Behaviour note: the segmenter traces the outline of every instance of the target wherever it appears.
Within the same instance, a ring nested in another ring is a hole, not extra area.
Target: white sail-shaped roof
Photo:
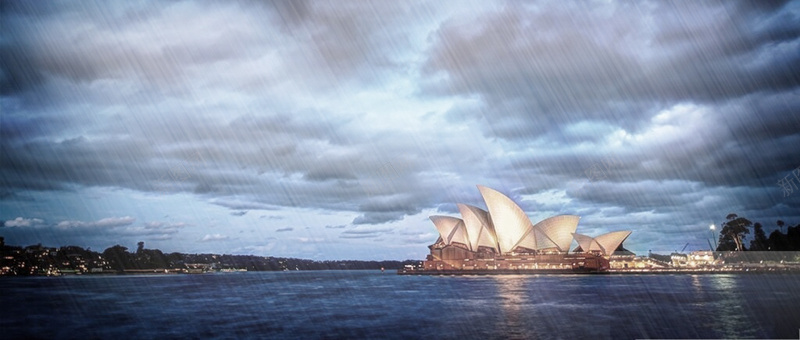
[[[478,185],[478,188],[487,206],[491,220],[496,232],[497,240],[501,253],[509,253],[532,228],[532,224],[527,216],[522,209],[509,198],[496,190],[486,187]]]
[[[547,218],[534,225],[522,209],[508,197],[492,188],[477,185],[489,211],[465,204],[457,204],[463,219],[446,216],[430,216],[439,231],[442,240],[445,244],[458,243],[465,245],[470,251],[478,251],[480,247],[488,247],[500,253],[510,253],[519,247],[531,250],[555,249],[560,252],[568,252],[574,238],[585,252],[596,251],[609,255],[630,235],[630,231],[609,233],[596,238],[575,233],[581,217],[573,215],[560,215]]]
[[[579,246],[583,252],[598,251],[604,252],[603,251],[599,244],[595,239],[589,236],[581,234],[573,233],[573,238],[577,241]]]
[[[543,220],[534,225],[534,230],[540,230],[543,234],[543,238],[537,236],[538,249],[545,249],[553,246],[563,252],[569,251],[569,247],[572,242],[573,234],[577,229],[580,217],[573,215],[558,215]],[[552,246],[545,246],[546,242],[552,244]]]
[[[458,218],[447,216],[431,216],[429,217],[436,227],[439,232],[441,237],[445,244],[450,244],[454,242],[462,243],[468,247],[470,246],[464,221]]]
[[[630,231],[617,231],[604,234],[599,236],[595,238],[597,242],[603,249],[605,255],[611,256],[622,243],[632,232]]]
[[[514,249],[518,247],[523,247],[529,249],[536,250],[538,245],[536,236],[532,229],[530,229],[521,240],[520,240],[511,248]]]
[[[495,251],[499,251],[496,235],[494,228],[490,226],[489,228],[482,231],[480,235],[478,243],[479,247],[482,246],[488,247],[495,250]],[[474,249],[478,251],[478,248]]]
[[[550,248],[555,248],[560,251],[567,252],[573,239],[572,234],[577,228],[579,217],[572,215],[561,215],[545,219],[534,225],[512,249],[518,247],[524,247],[530,249],[538,250]]]
[[[615,231],[598,236],[593,238],[589,236],[580,234],[573,234],[574,238],[584,252],[598,251],[607,256],[611,256],[622,243],[631,233],[631,231]]]
[[[497,245],[495,232],[490,220],[488,212],[473,206],[459,203],[457,205],[465,224],[471,249],[476,250],[476,251],[482,246],[497,249]]]
[[[554,240],[553,240],[541,229],[535,226],[533,228],[533,234],[536,238],[537,247],[535,249],[539,250],[541,249],[554,248],[558,248],[558,246]]]

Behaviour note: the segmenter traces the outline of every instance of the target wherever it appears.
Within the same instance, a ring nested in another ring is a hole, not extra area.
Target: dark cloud
[[[1,153],[0,158],[0,171],[4,176],[0,184],[6,188],[30,189],[41,190],[66,189],[65,184],[70,183],[91,186],[95,185],[112,186],[119,185],[146,190],[146,183],[138,179],[145,178],[155,179],[168,172],[166,168],[163,173],[135,165],[146,162],[152,151],[146,144],[128,140],[106,140],[94,142],[79,137],[60,141],[32,141],[16,145],[4,143],[0,146]]]
[[[788,51],[796,45],[800,30],[796,14],[779,6],[771,12],[728,12],[727,4],[699,2],[688,4],[658,4],[654,5],[621,3],[566,5],[553,1],[533,8],[510,3],[500,10],[478,17],[457,18],[445,22],[436,33],[425,68],[430,80],[426,90],[444,94],[475,95],[482,99],[482,104],[471,109],[453,113],[452,120],[477,119],[484,125],[484,134],[510,139],[527,139],[546,134],[550,136],[584,120],[606,121],[633,130],[661,106],[688,101],[705,102],[720,102],[754,93],[778,93],[796,88],[800,82],[798,75],[798,54]]]
[[[0,201],[7,200],[31,202],[35,201],[35,199],[26,195],[21,195],[9,190],[5,191],[0,191]]]
[[[401,220],[406,214],[403,212],[369,212],[356,217],[352,222],[352,224],[357,225],[365,225],[363,224],[372,225],[379,224]]]
[[[294,221],[291,213],[346,215],[352,226],[318,223],[344,232],[339,237],[381,239],[380,225],[431,211],[457,215],[456,202],[485,206],[474,185],[484,184],[508,194],[532,215],[579,213],[588,231],[601,232],[618,227],[636,230],[645,244],[678,240],[673,233],[658,234],[650,229],[701,230],[705,221],[730,210],[766,220],[796,217],[800,194],[785,197],[775,182],[800,165],[796,150],[799,143],[800,27],[796,2],[582,3],[543,2],[535,4],[485,2],[477,6],[419,5],[372,3],[333,4],[299,1],[216,3],[79,4],[72,3],[0,2],[3,28],[0,50],[0,199],[5,229],[32,239],[55,232],[55,221],[24,229],[8,227],[19,216],[72,223],[58,235],[69,241],[81,236],[75,230],[97,230],[97,237],[169,239],[184,229],[136,223],[95,229],[96,222],[47,214],[50,194],[105,188],[128,189],[166,205],[187,195],[231,210],[220,215],[234,224],[249,217],[231,218],[252,210],[280,210],[282,214],[267,218]],[[203,226],[190,240],[229,241],[225,233]],[[416,244],[430,236],[413,232],[402,242]]]
[[[222,92],[258,88],[260,97],[269,92],[280,74],[258,74],[262,79],[251,79],[252,69],[242,70],[239,77],[229,70],[227,79],[214,79],[213,64],[223,62],[246,65],[276,45],[272,38],[230,22],[203,35],[205,29],[174,15],[199,11],[192,3],[141,10],[133,7],[108,20],[102,6],[73,7],[74,16],[59,15],[59,11],[31,11],[29,20],[13,21],[13,52],[23,54],[24,67],[13,68],[43,79],[28,89],[39,91],[35,97],[67,107],[101,107],[126,103],[132,110],[87,119],[80,112],[52,113],[30,101],[3,120],[2,187],[39,190],[65,190],[75,183],[84,186],[114,186],[152,192],[165,196],[185,192],[215,197],[239,197],[249,203],[228,205],[231,209],[248,209],[251,205],[278,206],[306,206],[330,209],[358,210],[368,197],[392,193],[422,165],[419,159],[400,159],[403,168],[386,167],[398,152],[408,153],[414,136],[376,135],[347,115],[295,106],[276,96],[234,107],[197,106],[189,88],[202,82]],[[319,79],[320,73],[302,75],[307,70],[319,70],[318,63],[329,69],[337,84],[349,74],[361,79],[361,68],[371,77],[376,68],[394,69],[396,62],[389,60],[397,55],[376,47],[408,45],[383,38],[405,39],[390,22],[397,20],[393,15],[355,15],[393,12],[392,6],[332,8],[323,5],[307,6],[299,5],[270,7],[293,26],[288,43],[296,45],[278,53],[286,68],[303,70],[291,78],[298,81]],[[236,8],[213,5],[224,12],[251,18]],[[78,26],[95,30],[91,35],[66,28]],[[308,183],[282,180],[297,173]],[[66,36],[53,41],[51,31],[64,31]],[[357,25],[349,23],[353,16],[370,22]],[[28,118],[27,112],[35,108],[42,117]],[[219,119],[218,112],[232,113],[232,119]],[[352,41],[356,48],[328,41]],[[420,211],[420,207],[403,207],[399,211]],[[303,32],[308,22],[313,22],[313,32]],[[65,143],[49,137],[66,134]],[[214,22],[228,18],[212,15],[207,19]],[[170,33],[165,36],[152,31],[159,28]],[[313,65],[291,65],[306,59]],[[432,197],[421,192],[419,198]]]

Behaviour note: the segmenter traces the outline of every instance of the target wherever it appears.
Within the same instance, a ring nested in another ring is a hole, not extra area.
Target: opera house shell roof
[[[546,250],[567,253],[573,240],[577,241],[582,250],[586,252],[598,252],[609,256],[630,235],[630,231],[611,232],[594,238],[576,233],[580,217],[573,215],[563,215],[553,216],[533,224],[523,210],[507,196],[493,189],[479,185],[478,188],[489,211],[467,204],[457,204],[462,218],[446,216],[430,216],[441,237],[437,242],[447,245],[455,244],[471,251],[487,250],[503,254]]]
[[[599,252],[604,255],[613,255],[615,251],[631,233],[631,231],[615,231],[592,238],[592,237],[580,234],[574,234],[574,239],[578,242],[579,246],[583,252]]]

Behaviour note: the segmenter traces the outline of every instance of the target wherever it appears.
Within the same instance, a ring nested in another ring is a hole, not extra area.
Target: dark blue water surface
[[[145,276],[93,276],[54,278],[0,278],[0,338],[295,338],[299,339],[318,338],[515,338],[576,339],[599,338],[797,338],[800,327],[800,275],[754,275],[508,276],[402,276],[374,271],[279,272]]]

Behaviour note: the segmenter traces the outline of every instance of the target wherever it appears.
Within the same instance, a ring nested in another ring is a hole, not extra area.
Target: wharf
[[[796,266],[785,266],[775,267],[766,266],[762,267],[732,267],[710,268],[659,268],[637,269],[612,269],[600,271],[594,270],[552,269],[501,269],[479,270],[435,270],[413,269],[399,269],[396,274],[400,275],[468,276],[473,275],[481,276],[494,275],[624,275],[681,274],[699,275],[728,274],[767,274],[800,273],[800,267]]]

